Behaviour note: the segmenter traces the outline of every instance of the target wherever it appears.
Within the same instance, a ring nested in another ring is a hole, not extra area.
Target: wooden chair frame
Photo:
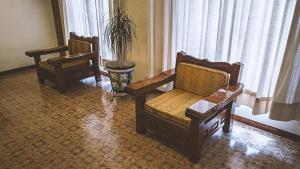
[[[65,91],[67,84],[71,83],[71,82],[92,76],[95,76],[95,81],[99,82],[101,78],[100,76],[99,63],[99,41],[98,37],[86,37],[78,36],[72,32],[70,34],[70,39],[71,39],[83,41],[88,42],[92,44],[92,51],[91,53],[71,55],[67,56],[61,56],[59,60],[48,59],[47,62],[54,67],[54,74],[48,70],[44,68],[39,66],[41,60],[41,56],[54,53],[60,53],[64,55],[66,51],[70,50],[68,46],[60,46],[48,49],[33,50],[24,52],[26,55],[34,58],[38,79],[41,84],[45,84],[45,79],[55,83],[58,90],[62,93]],[[74,70],[75,72],[78,71],[84,72],[79,76],[75,76],[71,73],[66,75],[62,66],[63,64],[72,62],[80,60],[89,60],[93,63],[91,67],[85,66],[80,67],[79,70]],[[70,41],[69,39],[69,45]]]
[[[223,125],[223,132],[229,132],[232,121],[232,112],[231,112],[235,99],[242,93],[244,85],[238,82],[238,77],[241,65],[240,63],[231,64],[224,62],[210,62],[206,60],[201,60],[185,54],[184,52],[177,53],[176,68],[164,72],[152,78],[145,80],[133,83],[126,88],[128,94],[135,96],[136,124],[136,131],[141,134],[145,133],[147,129],[154,131],[161,137],[171,141],[177,145],[181,146],[185,149],[190,161],[197,163],[200,159],[203,142],[218,130]],[[198,101],[188,108],[186,110],[185,115],[191,119],[191,124],[189,128],[184,127],[169,120],[156,115],[145,110],[144,106],[146,101],[146,95],[158,87],[170,82],[174,81],[174,87],[175,89],[176,73],[177,64],[184,62],[207,67],[223,71],[229,73],[230,75],[229,85],[221,88],[211,95]]]

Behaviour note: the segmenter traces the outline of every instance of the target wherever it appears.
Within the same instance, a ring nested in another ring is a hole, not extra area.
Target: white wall
[[[131,53],[129,51],[127,59],[130,61],[134,62],[136,65],[134,75],[134,81],[148,78],[150,63],[150,57],[148,54],[149,47],[148,44],[148,4],[149,6],[148,0],[125,0],[124,3],[124,7],[129,16],[132,18],[136,26],[136,34],[137,38],[133,45],[133,49]]]
[[[25,51],[32,49],[36,49],[47,48],[57,46],[56,36],[51,7],[51,0],[1,0],[0,11],[0,71],[3,71],[29,65],[34,64],[33,58],[25,57]]]

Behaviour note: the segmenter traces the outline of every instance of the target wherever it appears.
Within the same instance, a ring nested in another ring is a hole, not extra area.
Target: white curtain
[[[287,47],[284,53],[284,56],[282,64],[281,69],[277,83],[273,100],[272,107],[270,113],[270,118],[277,120],[286,120],[284,121],[293,120],[300,120],[300,3],[298,0],[296,7],[288,40]]]
[[[103,59],[112,60],[112,55],[108,48],[104,42],[104,34],[105,26],[107,23],[108,19],[112,16],[113,12],[112,0],[64,0],[63,6],[65,25],[65,31],[67,36],[69,36],[69,32],[74,32],[78,35],[92,37],[90,36],[99,36],[100,54]]]
[[[245,84],[246,90],[254,94],[256,98],[268,98],[273,96],[276,83],[280,69],[294,11],[296,0],[165,0],[163,3],[158,0],[154,0],[152,4],[153,15],[150,26],[155,28],[151,37],[155,39],[155,43],[162,43],[163,49],[153,47],[154,55],[161,55],[162,60],[157,60],[153,59],[152,65],[158,65],[161,61],[163,70],[175,67],[176,53],[180,51],[186,51],[187,53],[196,57],[209,59],[211,61],[242,62],[244,65],[241,78],[241,82]],[[164,15],[160,17],[154,16],[159,14]],[[164,36],[155,36],[160,33]],[[157,25],[160,25],[159,29]]]

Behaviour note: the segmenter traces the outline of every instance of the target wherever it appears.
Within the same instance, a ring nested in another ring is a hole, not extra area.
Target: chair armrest
[[[198,101],[186,109],[185,115],[190,118],[192,119],[196,119],[200,121],[202,121],[210,117],[213,113],[218,111],[222,109],[228,104],[236,99],[238,95],[240,95],[243,91],[244,86],[241,82],[236,85],[231,85],[221,88],[217,91],[211,95],[205,98]]]
[[[54,66],[58,66],[63,64],[66,63],[72,62],[80,60],[91,60],[97,57],[98,55],[98,53],[96,52],[91,52],[93,53],[81,54],[81,53],[76,55],[72,55],[64,56],[60,57],[60,59],[55,58],[49,59],[46,61],[50,64]]]
[[[26,53],[24,54],[30,57],[33,57],[37,56],[50,54],[52,53],[63,52],[67,50],[68,50],[68,46],[60,46],[56,47],[47,49],[34,50],[24,52]]]
[[[126,93],[130,94],[131,95],[136,96],[147,93],[161,86],[174,80],[175,78],[175,69],[171,69],[164,72],[163,72],[156,76],[145,80],[138,81],[129,85],[125,88]]]

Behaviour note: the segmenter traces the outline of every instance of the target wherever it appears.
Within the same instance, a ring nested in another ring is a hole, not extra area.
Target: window
[[[65,30],[67,36],[70,32],[74,32],[79,35],[86,36],[98,36],[99,38],[100,49],[99,53],[103,59],[112,60],[112,55],[108,48],[104,42],[104,34],[105,26],[108,20],[111,16],[113,12],[112,0],[64,0],[63,3],[64,10]]]

